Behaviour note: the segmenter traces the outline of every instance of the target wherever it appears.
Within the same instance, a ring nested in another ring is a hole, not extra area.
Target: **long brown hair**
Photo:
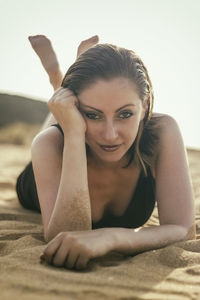
[[[148,103],[148,107],[144,119],[140,121],[137,136],[128,151],[130,158],[128,164],[122,168],[127,168],[133,160],[135,158],[136,163],[143,168],[145,176],[147,175],[146,165],[152,166],[155,162],[159,137],[158,131],[159,127],[158,117],[151,118],[154,104],[154,94],[152,84],[147,69],[139,56],[134,51],[111,44],[106,43],[104,44],[98,44],[90,48],[79,56],[73,64],[68,69],[64,77],[61,85],[63,88],[67,88],[73,91],[76,96],[85,89],[96,82],[99,79],[107,80],[118,77],[124,77],[130,79],[136,87],[137,92],[143,104],[146,100]],[[86,148],[88,152],[88,144]]]

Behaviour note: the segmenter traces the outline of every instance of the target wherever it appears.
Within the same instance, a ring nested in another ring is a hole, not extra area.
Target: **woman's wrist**
[[[132,244],[133,243],[130,237],[130,233],[132,237],[134,229],[119,227],[114,227],[112,228],[104,228],[108,230],[108,234],[110,237],[110,247],[109,251],[116,251],[122,253],[126,253],[126,251]],[[129,252],[128,250],[127,253]]]
[[[85,141],[85,131],[81,129],[76,128],[68,129],[62,128],[64,133],[64,137],[66,137],[68,141],[69,138],[75,140],[82,140],[84,139]]]
[[[121,247],[119,247],[121,237],[120,236],[124,234],[124,228],[107,227],[105,228],[100,228],[96,230],[101,230],[103,235],[104,235],[106,248],[107,248],[107,252],[113,251],[117,251],[117,249]]]

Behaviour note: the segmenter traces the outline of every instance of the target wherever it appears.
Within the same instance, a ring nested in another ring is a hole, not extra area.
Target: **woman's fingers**
[[[88,262],[91,257],[86,254],[81,253],[78,257],[75,264],[75,268],[78,269],[85,269],[87,266]]]
[[[57,267],[61,267],[61,266],[65,267],[69,269],[75,268],[76,269],[82,269],[86,268],[89,260],[98,256],[101,256],[107,253],[108,249],[105,243],[106,238],[105,235],[102,235],[102,231],[95,230],[97,231],[91,231],[85,232],[87,231],[73,232],[63,232],[59,233],[56,237],[49,242],[44,252],[40,257],[45,259],[47,263],[55,265]]]
[[[63,240],[60,246],[57,250],[53,258],[52,263],[54,265],[57,267],[60,267],[64,265],[66,257],[67,257],[70,250],[70,245],[67,245],[64,240]]]
[[[40,259],[43,260],[45,260],[45,256],[44,253],[41,253],[40,255]]]
[[[56,252],[51,263],[57,267],[59,267],[63,266],[69,269],[76,268],[80,269],[85,268],[87,264],[89,259],[92,257],[91,252],[91,250],[82,246],[80,246],[80,243],[77,243],[77,237],[70,236],[64,235],[59,247]]]
[[[76,238],[74,237],[70,237],[66,235],[64,235],[60,244],[53,256],[51,263],[57,267],[59,267],[63,266],[67,268],[72,269],[75,265],[77,259],[80,253],[80,248],[76,243]],[[53,250],[53,246],[51,250],[51,248],[49,248],[49,252]]]
[[[51,264],[54,257],[61,243],[63,238],[63,234],[65,233],[62,232],[60,233],[53,239],[49,242],[43,253],[44,255],[44,257],[47,263]]]
[[[72,269],[72,268],[77,269],[85,269],[87,266],[88,262],[91,257],[87,251],[82,249],[76,248],[71,247],[69,251],[68,250],[68,255],[65,260],[64,266],[67,268]]]
[[[68,252],[68,254],[66,258],[64,263],[64,267],[71,269],[75,267],[76,262],[80,254],[80,250],[76,247],[77,248],[71,247]]]

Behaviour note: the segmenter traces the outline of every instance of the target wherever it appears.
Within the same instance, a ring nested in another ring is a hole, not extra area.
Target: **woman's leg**
[[[62,80],[63,76],[54,50],[52,46],[51,42],[46,36],[42,35],[38,35],[34,36],[29,36],[28,38],[34,50],[39,57],[43,66],[47,73],[49,77],[50,82],[53,87],[54,91],[58,89],[60,87]],[[98,43],[99,39],[97,35],[81,42],[78,47],[77,52],[77,57],[82,53],[89,49],[91,47]],[[41,128],[41,131],[46,128],[57,122],[51,112],[50,112],[45,119]]]

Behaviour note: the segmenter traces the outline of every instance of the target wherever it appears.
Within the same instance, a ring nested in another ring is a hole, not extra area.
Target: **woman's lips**
[[[112,152],[118,150],[120,148],[121,144],[120,144],[116,146],[108,146],[98,145],[105,151]]]

